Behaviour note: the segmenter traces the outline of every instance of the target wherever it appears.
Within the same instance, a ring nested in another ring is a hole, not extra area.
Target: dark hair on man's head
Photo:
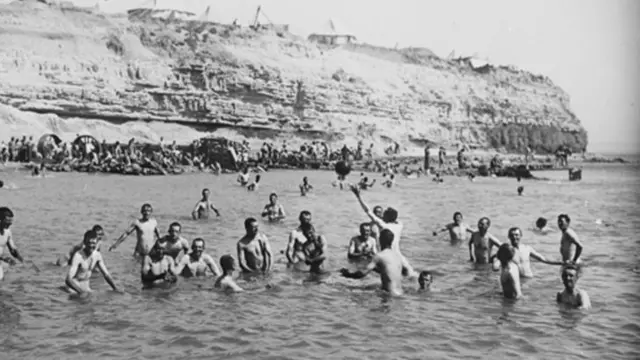
[[[379,240],[381,248],[386,249],[386,248],[390,248],[393,242],[394,238],[394,233],[388,229],[382,229],[382,230],[379,235]]]
[[[92,230],[89,230],[84,233],[83,242],[86,242],[92,239],[97,239],[98,236],[97,236],[96,232]]]
[[[455,220],[455,218],[459,215],[461,217],[463,217],[462,213],[460,211],[456,211],[453,215],[453,219]]]
[[[564,219],[568,224],[569,222],[570,224],[571,220],[568,214],[561,214],[558,216],[558,220]]]
[[[311,216],[311,215],[310,211],[304,210],[300,212],[298,220],[299,218],[300,222],[303,218],[303,217],[310,216]]]
[[[97,233],[99,231],[104,231],[102,226],[98,224],[97,224],[92,227],[92,230]]]
[[[0,207],[0,221],[1,221],[9,217],[14,217],[14,214],[10,208],[6,207]]]
[[[247,228],[253,223],[257,221],[255,218],[251,217],[245,219],[244,224],[245,229]]]
[[[536,221],[536,227],[540,229],[544,228],[547,224],[547,220],[545,218],[541,217],[539,217]]]
[[[398,211],[391,207],[389,207],[384,211],[383,216],[383,220],[386,222],[393,222],[397,220],[398,216]]]
[[[181,224],[178,222],[172,222],[169,227],[169,229],[175,226],[179,227],[181,231]]]

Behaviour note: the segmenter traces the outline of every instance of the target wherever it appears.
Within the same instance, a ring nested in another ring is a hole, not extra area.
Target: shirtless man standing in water
[[[590,309],[591,307],[590,299],[586,291],[577,288],[577,282],[579,278],[579,269],[578,265],[570,264],[563,268],[562,275],[562,280],[565,288],[564,291],[557,293],[556,299],[558,303],[581,309]]]
[[[305,256],[305,264],[310,266],[309,272],[315,274],[320,274],[325,273],[322,266],[326,258],[326,249],[327,245],[326,240],[323,235],[317,234],[313,225],[311,225],[302,231],[307,240],[303,247],[303,252]]]
[[[511,299],[517,299],[522,297],[520,278],[518,266],[513,260],[514,256],[514,249],[510,244],[506,243],[500,245],[497,253],[497,257],[500,263],[500,281],[503,292],[503,297]]]
[[[252,273],[266,273],[270,270],[272,262],[272,252],[267,238],[263,233],[259,232],[257,219],[252,218],[247,218],[244,223],[246,234],[237,242],[237,254],[239,261],[239,265],[243,273],[247,274]]]
[[[464,241],[467,237],[467,233],[473,234],[473,232],[463,221],[463,215],[459,212],[455,212],[453,216],[453,222],[447,225],[442,229],[434,231],[432,236],[436,236],[442,232],[448,231],[450,236],[450,240],[452,244],[458,244]]]
[[[72,258],[65,282],[69,290],[72,290],[79,294],[88,293],[92,292],[89,285],[92,272],[97,266],[106,281],[114,291],[118,290],[110,274],[107,269],[100,252],[96,252],[97,242],[97,235],[93,230],[89,230],[84,234],[82,250],[75,253]]]
[[[205,276],[208,268],[215,277],[222,274],[212,257],[204,252],[205,248],[205,241],[201,238],[197,238],[193,240],[191,247],[191,252],[187,255],[183,256],[180,261],[176,266],[175,273],[185,277],[194,277]]]
[[[388,229],[383,229],[380,234],[381,251],[375,255],[373,259],[368,265],[365,270],[359,270],[355,272],[351,272],[345,268],[340,270],[342,276],[347,278],[356,279],[361,279],[374,270],[379,273],[382,285],[382,289],[394,295],[403,295],[402,285],[403,261],[399,252],[392,249],[392,244],[394,241],[394,233]]]
[[[354,193],[362,208],[369,217],[374,222],[382,229],[389,229],[394,235],[394,240],[391,245],[392,250],[397,251],[402,261],[403,269],[403,273],[405,276],[417,278],[419,275],[409,263],[407,259],[401,253],[399,245],[403,228],[403,224],[397,220],[398,216],[398,212],[394,209],[390,207],[385,210],[382,218],[377,217],[371,210],[361,197],[360,189],[356,186],[352,184],[351,189],[353,193]]]
[[[265,206],[262,212],[261,217],[267,217],[268,220],[272,222],[281,220],[287,217],[284,208],[278,201],[278,197],[276,193],[271,193],[269,197],[270,203]]]
[[[194,220],[203,219],[209,219],[211,209],[215,212],[218,217],[220,216],[219,210],[215,207],[213,203],[210,199],[210,190],[206,188],[202,190],[202,198],[197,203],[194,208],[192,212],[192,217]]]
[[[80,243],[73,246],[68,254],[57,259],[56,264],[57,266],[61,266],[70,265],[73,255],[76,252],[81,250],[83,246],[83,242]],[[95,225],[92,229],[97,235],[98,242],[96,247],[96,251],[100,251],[101,244],[104,239],[105,235],[103,228],[99,225]]]
[[[141,209],[141,218],[134,221],[130,226],[116,241],[109,249],[109,251],[113,251],[134,231],[136,232],[137,238],[136,246],[134,252],[134,256],[143,256],[147,255],[157,239],[161,238],[160,237],[157,227],[157,222],[155,218],[150,218],[153,210],[150,204],[144,204]]]
[[[157,242],[148,254],[144,257],[141,269],[141,278],[144,288],[150,288],[160,284],[171,284],[177,282],[175,266],[173,259],[165,254],[165,251]]]
[[[189,243],[185,238],[181,236],[181,225],[177,222],[173,222],[169,227],[168,234],[157,240],[156,245],[160,246],[164,251],[165,254],[169,256],[176,262],[177,258],[181,251],[186,255],[189,251]]]
[[[18,251],[13,240],[11,230],[9,229],[13,222],[14,213],[7,207],[0,207],[0,282],[4,277],[3,263],[5,262],[11,265],[15,263],[14,259],[3,255],[4,248],[6,244],[11,256],[17,259],[22,263],[25,262]]]
[[[516,227],[512,227],[508,232],[508,236],[514,251],[513,262],[517,264],[519,271],[521,277],[529,278],[533,277],[533,273],[531,269],[530,259],[532,258],[549,265],[562,265],[562,262],[555,262],[547,260],[530,246],[525,244],[521,244],[522,232],[520,228]]]
[[[558,228],[562,231],[560,251],[562,257],[562,261],[566,263],[572,262],[578,265],[583,250],[583,246],[574,230],[570,228],[571,218],[566,214],[560,214],[558,217]]]
[[[307,241],[307,239],[302,232],[310,227],[312,218],[310,211],[302,210],[299,215],[300,226],[290,233],[289,240],[285,253],[289,264],[293,265],[305,261],[306,257],[304,253],[304,245]]]
[[[222,275],[216,281],[213,288],[219,288],[225,291],[240,292],[245,291],[238,285],[237,285],[233,279],[233,272],[235,269],[235,259],[230,255],[223,255],[220,259],[220,265],[222,269]]]
[[[470,261],[479,264],[486,264],[490,263],[491,255],[491,251],[493,246],[499,247],[502,243],[492,235],[487,232],[491,224],[489,218],[483,216],[478,223],[478,231],[472,233],[471,237],[468,243]]]

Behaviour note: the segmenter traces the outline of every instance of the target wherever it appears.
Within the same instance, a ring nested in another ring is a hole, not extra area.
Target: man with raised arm
[[[144,204],[141,208],[141,218],[134,221],[130,226],[116,241],[109,249],[109,251],[115,250],[129,235],[135,231],[137,236],[137,243],[134,252],[134,256],[138,256],[143,257],[148,254],[155,242],[160,236],[157,227],[157,223],[156,219],[151,217],[153,210],[151,204]]]
[[[483,216],[478,223],[478,231],[472,233],[471,237],[468,243],[470,261],[479,264],[486,264],[490,263],[492,246],[500,247],[501,243],[496,237],[488,233],[491,223],[489,218]]]
[[[528,278],[533,277],[533,273],[531,269],[531,263],[530,259],[532,258],[540,262],[550,265],[562,265],[562,262],[549,261],[529,245],[523,244],[521,243],[522,233],[521,229],[517,227],[512,227],[508,232],[508,237],[513,248],[514,252],[514,256],[513,260],[519,268],[520,277],[526,277]]]
[[[342,276],[353,279],[359,279],[363,278],[371,272],[375,271],[379,273],[383,290],[387,291],[393,295],[403,295],[402,285],[403,261],[399,252],[392,249],[394,241],[394,233],[386,227],[380,232],[380,239],[381,251],[375,255],[372,261],[367,265],[366,269],[352,272],[345,268],[340,270]]]
[[[194,220],[201,219],[209,219],[211,211],[215,212],[218,217],[220,216],[220,213],[213,203],[210,199],[210,190],[206,188],[202,190],[202,197],[196,204],[192,212],[192,217]]]
[[[84,234],[82,250],[75,253],[72,258],[70,267],[69,267],[65,282],[68,288],[79,294],[91,293],[90,282],[92,272],[97,266],[104,278],[114,291],[118,290],[104,262],[101,254],[96,249],[98,241],[98,237],[95,231],[89,230]]]
[[[449,232],[450,240],[452,244],[458,244],[464,241],[467,237],[467,233],[473,234],[473,232],[463,221],[463,217],[462,212],[456,211],[453,216],[453,222],[447,225],[443,228],[433,232],[433,236],[437,236],[439,233],[447,231]]]
[[[558,228],[562,231],[560,251],[563,262],[568,263],[572,262],[573,263],[578,264],[583,250],[583,246],[574,230],[570,228],[571,218],[566,214],[560,214],[558,217]]]
[[[13,222],[14,214],[8,207],[0,207],[0,282],[4,277],[3,262],[12,265],[16,262],[13,258],[19,260],[22,264],[24,260],[20,254],[14,242],[10,228]],[[11,257],[3,255],[5,244],[8,249]]]
[[[400,241],[403,228],[403,224],[397,220],[398,216],[398,212],[389,206],[383,213],[383,217],[381,218],[377,217],[374,213],[364,201],[361,196],[360,190],[357,186],[353,185],[351,187],[352,192],[354,193],[362,208],[372,221],[378,225],[382,229],[389,229],[394,235],[394,240],[391,246],[391,249],[397,252],[402,260],[403,268],[403,275],[411,277],[418,277],[419,274],[414,270],[405,257],[401,254],[400,247]]]
[[[208,270],[216,277],[222,274],[212,257],[208,254],[204,253],[205,247],[205,241],[201,238],[197,238],[192,241],[191,252],[187,255],[183,256],[176,266],[175,273],[185,277],[194,277],[205,276]]]
[[[243,273],[265,273],[269,271],[271,267],[273,256],[267,236],[260,232],[257,220],[251,217],[245,220],[244,225],[246,233],[237,243],[237,254],[239,261],[239,265]]]

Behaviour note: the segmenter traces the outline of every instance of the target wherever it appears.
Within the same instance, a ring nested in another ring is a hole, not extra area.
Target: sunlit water
[[[28,263],[9,268],[0,289],[0,359],[146,358],[293,359],[393,359],[534,358],[538,359],[587,358],[639,358],[638,233],[640,226],[637,203],[640,172],[633,166],[606,165],[585,168],[582,182],[553,181],[525,183],[524,197],[516,196],[516,180],[481,178],[474,183],[462,178],[447,177],[445,184],[435,184],[428,179],[400,180],[397,189],[375,188],[363,195],[368,203],[396,206],[406,227],[400,247],[418,270],[434,270],[436,293],[418,293],[416,281],[405,280],[406,295],[401,298],[389,298],[376,289],[380,279],[348,280],[336,276],[334,271],[346,265],[346,244],[365,217],[352,194],[332,187],[330,172],[268,172],[258,193],[249,193],[235,185],[235,176],[191,175],[168,177],[132,177],[78,174],[51,174],[49,178],[35,179],[22,172],[0,172],[0,178],[19,189],[0,191],[0,205],[10,206],[16,214],[12,233]],[[290,216],[284,224],[261,224],[277,255],[271,278],[250,283],[239,280],[240,285],[253,291],[231,295],[212,290],[214,280],[182,281],[173,291],[141,291],[138,266],[131,258],[134,242],[133,235],[113,253],[103,249],[106,264],[126,294],[113,293],[98,275],[91,281],[95,292],[89,299],[79,300],[59,290],[66,271],[53,265],[55,258],[80,240],[84,231],[98,222],[106,228],[109,244],[126,228],[144,202],[151,202],[163,233],[171,221],[180,221],[189,240],[201,235],[207,242],[207,251],[216,258],[227,253],[235,255],[235,243],[243,234],[243,219],[259,214],[272,190],[278,193]],[[534,263],[535,278],[523,284],[525,299],[515,303],[501,299],[496,272],[474,268],[468,261],[468,248],[451,246],[446,235],[431,237],[432,230],[446,223],[457,209],[464,213],[466,222],[474,224],[481,215],[492,218],[491,232],[504,240],[509,226],[523,227],[524,240],[549,258],[559,258],[559,232],[541,236],[530,230],[537,216],[546,216],[553,225],[558,214],[566,211],[585,245],[583,257],[587,267],[579,285],[590,293],[594,309],[589,312],[560,309],[555,303],[555,293],[563,288],[557,267]],[[328,238],[330,259],[326,265],[334,274],[319,281],[286,269],[280,250],[286,247],[288,229],[295,227],[298,212],[305,209],[312,211],[316,228]],[[203,222],[191,221],[189,215],[203,187],[209,187],[223,217]],[[317,188],[312,196],[301,198],[296,187],[306,174]]]

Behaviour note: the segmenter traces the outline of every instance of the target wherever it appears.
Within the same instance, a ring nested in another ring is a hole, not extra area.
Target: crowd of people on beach
[[[267,236],[260,231],[257,217],[250,217],[244,220],[245,235],[236,243],[236,258],[230,254],[222,255],[217,263],[206,251],[206,241],[200,237],[193,239],[190,244],[182,235],[182,224],[175,222],[169,224],[167,235],[161,235],[151,204],[143,204],[137,218],[107,250],[114,251],[135,231],[137,240],[132,254],[140,261],[141,281],[144,288],[171,287],[182,277],[198,277],[210,274],[217,278],[213,287],[233,291],[244,291],[232,274],[239,268],[243,279],[262,276],[270,272],[275,256]],[[521,278],[532,277],[531,259],[547,264],[561,266],[561,276],[565,289],[557,294],[557,301],[577,308],[590,308],[590,301],[586,292],[577,287],[583,246],[576,233],[570,226],[571,220],[567,214],[560,214],[556,221],[561,232],[560,247],[561,260],[551,261],[522,241],[522,230],[517,227],[510,228],[507,235],[508,242],[503,242],[489,232],[491,221],[486,216],[479,219],[476,231],[464,223],[462,213],[456,212],[451,223],[433,232],[434,237],[443,232],[448,232],[452,245],[467,242],[470,262],[484,264],[498,271],[504,297],[517,300],[523,296]],[[400,249],[404,225],[396,208],[379,206],[370,207],[363,198],[363,192],[370,188],[370,183],[364,173],[357,184],[346,183],[349,165],[343,162],[336,170],[339,179],[332,185],[352,191],[358,203],[370,221],[359,224],[359,234],[349,240],[346,256],[349,262],[356,264],[359,270],[341,269],[337,272],[345,278],[360,279],[373,272],[380,274],[382,289],[393,295],[403,295],[403,278],[416,279],[421,290],[430,290],[434,272],[416,270]],[[59,258],[56,264],[68,267],[63,290],[80,295],[91,293],[90,281],[92,272],[97,268],[114,290],[121,291],[107,269],[101,250],[105,237],[105,232],[100,224],[85,232],[82,242],[74,245],[66,255]],[[327,255],[327,239],[315,229],[310,211],[301,210],[298,217],[299,226],[291,231],[286,249],[282,252],[286,258],[287,266],[297,271],[307,271],[314,276],[332,276],[324,266]],[[0,207],[0,264],[11,264],[24,260],[17,248],[10,228],[15,214],[7,207]],[[212,201],[209,189],[204,189],[191,214],[193,220],[205,220],[222,214]],[[269,222],[281,221],[288,216],[277,195],[273,192],[259,217]],[[252,192],[258,189],[260,173],[256,174],[256,181],[249,183],[249,172],[245,169],[238,176],[237,182]],[[315,190],[306,176],[299,186],[302,197]],[[545,219],[541,218],[536,223],[537,230],[544,234],[550,232]],[[5,245],[10,256],[3,255]],[[0,279],[4,276],[0,265]]]

